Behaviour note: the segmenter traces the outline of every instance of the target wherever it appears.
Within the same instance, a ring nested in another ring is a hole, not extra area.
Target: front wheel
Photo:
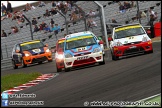
[[[56,63],[57,72],[61,72],[62,70],[62,68],[58,68],[57,64]]]
[[[42,64],[42,61],[39,61],[38,64]]]
[[[23,68],[27,67],[26,63],[25,65],[23,58],[22,60],[22,64]]]
[[[65,68],[65,72],[69,72],[70,70],[70,68]]]
[[[119,59],[119,57],[114,55],[111,51],[112,59],[112,60],[116,60],[115,61]]]
[[[18,65],[17,67],[14,61],[15,60],[12,60],[12,63],[13,69],[17,69],[18,67]]]
[[[103,57],[103,62],[99,62],[99,65],[104,65],[105,63],[104,54]]]
[[[50,60],[48,60],[48,62],[52,62],[54,60],[52,59]]]
[[[151,50],[150,53],[153,53],[153,50]]]
[[[145,50],[145,54],[153,53],[153,50],[149,50],[151,51],[147,51],[147,53]]]

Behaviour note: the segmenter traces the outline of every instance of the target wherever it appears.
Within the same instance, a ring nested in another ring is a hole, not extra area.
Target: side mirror
[[[103,41],[99,41],[99,44],[103,44]]]
[[[108,37],[108,41],[113,41],[112,37]]]
[[[48,44],[45,44],[45,47],[48,47]]]
[[[151,34],[151,31],[149,30],[145,31],[148,33],[146,34]]]
[[[21,50],[16,50],[16,53],[19,53],[20,51]]]

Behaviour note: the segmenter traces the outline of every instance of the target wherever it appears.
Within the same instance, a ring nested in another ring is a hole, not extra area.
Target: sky
[[[8,1],[11,3],[12,7],[15,7],[23,5],[27,3],[31,3],[36,2],[38,1]],[[7,1],[1,1],[1,3],[3,3],[7,8]]]

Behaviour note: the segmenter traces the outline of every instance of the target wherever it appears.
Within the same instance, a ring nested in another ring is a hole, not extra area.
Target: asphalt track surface
[[[108,102],[115,101],[136,101],[156,94],[161,93],[161,42],[153,43],[154,53],[144,55],[140,55],[121,59],[117,61],[112,61],[111,58],[110,51],[106,51],[106,64],[101,66],[97,65],[89,66],[84,67],[75,69],[69,72],[59,72],[59,75],[52,79],[44,82],[40,84],[16,93],[23,93],[28,94],[32,93],[36,94],[36,98],[9,99],[9,100],[30,101],[44,101],[44,106],[51,107],[75,107],[73,106],[80,107],[84,107],[84,102],[86,101],[90,102],[95,101],[104,101],[102,102],[110,101]],[[56,73],[55,62],[46,63],[39,65],[33,65],[26,68],[21,68],[14,70],[13,69],[9,70],[2,71],[1,74],[2,75],[13,73],[23,72],[27,73],[31,72],[52,73]]]

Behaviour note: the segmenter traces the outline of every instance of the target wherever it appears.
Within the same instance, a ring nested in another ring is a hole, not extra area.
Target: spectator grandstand
[[[28,4],[17,8],[13,8],[12,17],[13,18],[4,17],[6,16],[1,17],[1,31],[4,30],[7,35],[7,37],[1,35],[1,62],[1,66],[5,63],[7,63],[3,60],[7,60],[10,61],[10,66],[12,62],[8,59],[10,59],[13,46],[15,44],[18,42],[31,40],[30,24],[27,20],[26,21],[22,15],[23,14],[27,17],[32,24],[32,28],[33,38],[42,40],[44,43],[48,43],[48,44],[50,48],[54,47],[57,40],[57,39],[65,37],[64,36],[64,34],[70,33],[79,32],[83,31],[88,30],[88,26],[87,23],[89,19],[89,18],[95,22],[97,26],[92,29],[89,29],[90,31],[93,30],[94,34],[98,36],[102,36],[104,35],[103,31],[102,18],[100,7],[93,1],[55,1],[57,2],[49,1],[40,1],[42,2],[37,2],[32,4]],[[137,13],[137,6],[136,1],[132,2],[133,1],[120,1],[120,5],[121,3],[124,7],[124,2],[126,6],[127,3],[129,3],[129,8],[127,7],[124,12],[121,13],[119,9],[119,2],[115,1],[97,1],[103,6],[104,10],[106,24],[108,24],[112,23],[112,19],[115,19],[117,22],[117,24],[134,23],[140,22]],[[141,17],[141,24],[143,25],[147,25],[150,19],[150,15],[149,10],[150,9],[157,13],[157,18],[154,22],[154,23],[158,21],[161,17],[161,1],[138,1],[138,4],[140,12],[144,12],[145,15],[146,13],[146,17]],[[54,28],[55,24],[59,25],[60,29],[59,32],[56,33],[54,29],[52,32],[43,33],[45,32],[41,29],[39,28],[43,21],[45,23],[51,28],[51,19],[53,19],[54,23],[52,24]],[[10,28],[13,27],[17,27],[18,31],[17,33],[12,33],[11,29]],[[74,17],[78,17],[74,20],[70,20],[74,15]],[[37,27],[40,29],[35,31],[35,27]],[[66,21],[65,19],[62,15],[62,14],[66,17]],[[112,26],[109,26],[109,29],[112,29]],[[31,8],[31,6],[33,6],[36,8]],[[77,13],[76,10],[77,10],[79,11]],[[22,23],[18,23],[18,21],[20,22]],[[21,20],[24,19],[23,21]],[[75,15],[74,14],[75,11]]]

